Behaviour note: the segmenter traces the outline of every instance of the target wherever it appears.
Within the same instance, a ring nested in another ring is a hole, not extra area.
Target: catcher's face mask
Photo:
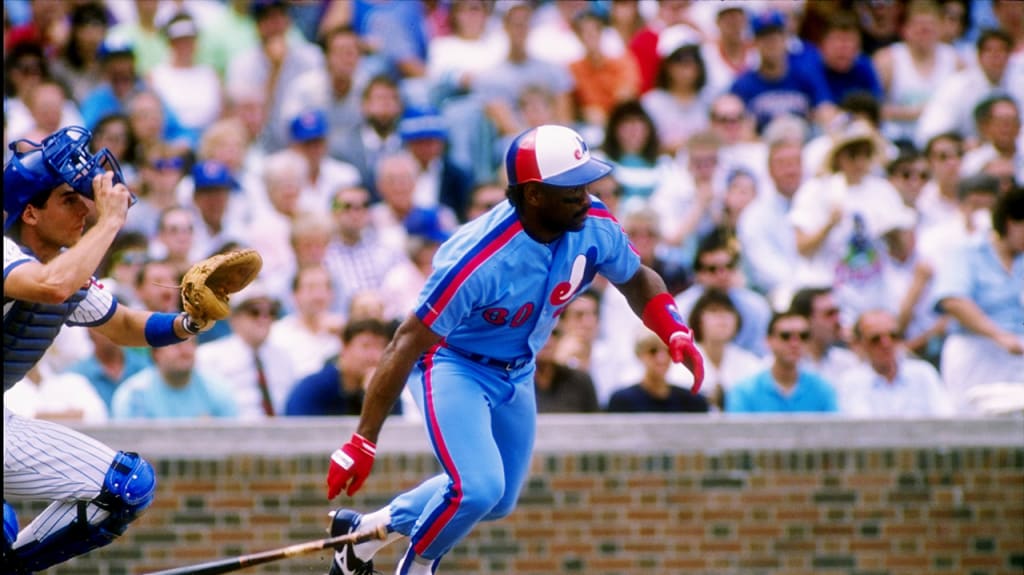
[[[88,198],[93,199],[92,181],[95,176],[110,171],[114,173],[113,184],[124,183],[124,177],[118,162],[106,147],[94,154],[90,152],[88,146],[92,136],[88,130],[78,126],[70,126],[52,134],[39,143],[22,138],[10,143],[9,148],[14,154],[4,169],[4,207],[7,214],[5,229],[18,219],[25,207],[37,194],[48,191],[64,183],[68,184],[77,192]],[[131,205],[136,204],[137,198],[131,194]],[[22,145],[27,145],[30,149],[19,151]]]

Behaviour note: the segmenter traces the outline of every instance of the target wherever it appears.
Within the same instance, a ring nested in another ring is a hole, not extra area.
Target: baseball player
[[[507,200],[461,228],[435,255],[433,272],[420,295],[416,308],[397,330],[369,384],[359,424],[351,439],[331,455],[327,479],[329,499],[345,490],[350,497],[360,489],[372,469],[378,436],[384,421],[407,382],[424,415],[428,438],[444,472],[393,499],[389,505],[366,516],[344,508],[333,513],[332,536],[386,525],[389,538],[343,547],[334,554],[331,575],[372,573],[372,557],[381,546],[407,536],[410,543],[395,572],[404,575],[434,574],[442,557],[480,521],[501,519],[512,511],[528,470],[535,433],[534,357],[549,336],[561,311],[601,273],[625,295],[634,311],[669,346],[673,360],[684,364],[693,372],[695,393],[703,379],[703,361],[661,277],[642,263],[619,224],[600,201],[588,193],[588,184],[610,173],[612,166],[593,158],[578,133],[563,126],[544,125],[519,134],[506,154]]]
[[[205,326],[184,314],[147,312],[119,306],[116,299],[92,276],[122,225],[134,198],[124,184],[120,168],[108,150],[89,153],[90,132],[77,126],[61,129],[38,143],[20,139],[9,146],[14,153],[4,169],[4,306],[3,337],[5,393],[38,362],[64,324],[91,327],[120,345],[153,347],[175,344],[198,333]],[[136,453],[116,451],[93,439],[55,423],[22,418],[5,409],[3,435],[4,540],[2,556],[5,573],[22,574],[41,570],[111,542],[148,507],[153,497],[156,483],[153,467]],[[54,502],[19,533],[17,519],[7,500],[50,500]],[[98,220],[84,233],[91,202]]]

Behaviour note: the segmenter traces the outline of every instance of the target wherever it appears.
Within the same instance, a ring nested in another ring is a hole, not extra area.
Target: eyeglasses
[[[797,338],[804,343],[810,340],[810,332],[806,330],[802,331],[781,331],[776,333],[776,336],[784,341],[789,342]]]
[[[736,260],[724,265],[714,264],[706,264],[700,265],[697,271],[711,274],[715,274],[719,272],[732,270],[736,268],[738,264]]]
[[[334,201],[334,209],[343,211],[348,210],[364,210],[368,208],[369,204],[368,202],[349,202],[338,200]]]
[[[663,347],[649,347],[642,350],[643,355],[655,356],[661,353],[668,354],[668,349]]]
[[[860,158],[872,157],[875,148],[870,144],[862,143],[860,144],[854,144],[844,147],[839,151],[839,155],[851,158],[855,158],[862,157]]]
[[[712,114],[711,118],[713,122],[716,122],[730,124],[737,123],[741,122],[744,118],[742,114],[730,115]]]
[[[193,226],[189,225],[168,225],[163,228],[165,232],[174,233],[193,233]]]
[[[891,341],[898,341],[900,338],[900,334],[895,331],[890,331],[890,332],[875,334],[869,336],[865,336],[866,341],[870,344],[876,346],[882,343],[883,338],[887,338]]]
[[[277,306],[246,305],[240,308],[241,313],[252,318],[274,318],[278,315],[278,310]]]
[[[932,154],[933,158],[938,161],[946,161],[952,159],[961,159],[963,156],[963,151],[958,149],[954,151],[937,151]]]
[[[914,178],[923,181],[929,180],[930,176],[929,172],[925,170],[904,169],[897,172],[896,174],[899,178],[908,180]]]

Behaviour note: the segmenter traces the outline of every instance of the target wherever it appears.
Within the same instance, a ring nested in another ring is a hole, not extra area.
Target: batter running
[[[80,127],[68,127],[37,143],[21,140],[10,145],[14,155],[4,168],[4,304],[3,313],[4,391],[10,389],[39,361],[64,324],[92,327],[118,344],[130,346],[164,346],[180,342],[204,328],[185,314],[147,312],[119,306],[117,301],[92,275],[122,225],[133,198],[112,155],[105,148],[96,154],[89,153],[90,132]],[[114,541],[152,502],[156,484],[153,467],[136,453],[116,451],[93,439],[58,424],[21,417],[4,408],[3,439],[4,541],[1,553],[5,573],[19,575],[41,570]],[[19,533],[17,519],[7,500],[50,500],[53,502]],[[98,219],[88,232],[84,231],[92,202]]]
[[[443,473],[394,498],[388,506],[365,516],[344,508],[336,511],[331,526],[333,535],[385,525],[391,535],[386,540],[345,547],[336,552],[330,574],[367,574],[373,571],[372,557],[381,546],[407,536],[410,543],[395,572],[404,575],[434,574],[442,557],[481,521],[500,519],[512,512],[529,468],[535,433],[534,356],[548,338],[562,310],[601,273],[625,295],[635,313],[668,345],[673,359],[693,371],[695,393],[703,379],[703,361],[659,274],[642,264],[624,231],[605,206],[588,193],[588,184],[610,173],[611,166],[592,157],[582,137],[569,128],[546,124],[518,135],[506,155],[507,201],[462,227],[436,254],[433,271],[412,314],[400,326],[370,381],[357,430],[348,442],[332,454],[327,480],[330,500],[344,489],[350,497],[360,489],[372,469],[378,436],[385,419],[407,382],[423,413],[428,436]]]

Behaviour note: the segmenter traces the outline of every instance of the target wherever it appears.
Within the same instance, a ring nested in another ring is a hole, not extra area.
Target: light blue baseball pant
[[[423,413],[430,442],[444,472],[397,496],[390,505],[393,530],[411,537],[410,552],[435,562],[467,535],[478,522],[502,518],[513,510],[528,473],[535,434],[536,412],[532,363],[512,372],[480,364],[442,348],[428,353],[410,377],[410,388]]]

